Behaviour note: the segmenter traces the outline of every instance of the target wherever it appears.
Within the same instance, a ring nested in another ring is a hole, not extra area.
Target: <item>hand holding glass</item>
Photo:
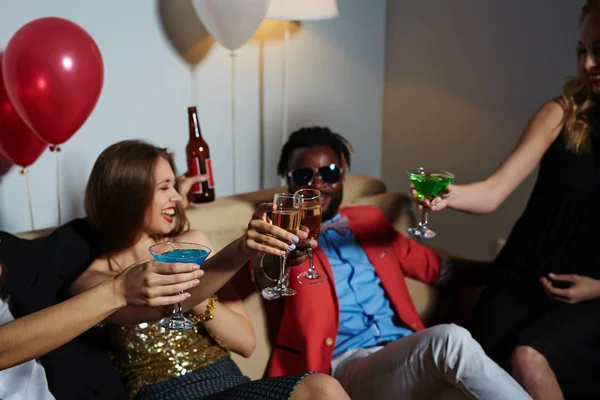
[[[448,172],[441,170],[420,168],[410,168],[407,172],[413,186],[417,193],[416,197],[425,198],[431,201],[443,191],[454,179],[454,175]],[[436,236],[436,233],[427,227],[428,219],[429,209],[424,207],[422,213],[421,221],[417,227],[409,228],[408,231],[411,235],[428,239]]]
[[[273,201],[275,207],[272,213],[272,224],[277,226],[291,233],[296,234],[300,227],[300,222],[301,218],[298,197],[288,193],[275,193]],[[295,295],[296,291],[286,286],[285,265],[289,251],[280,257],[280,272],[276,287],[265,288],[266,292],[272,295],[288,296]]]
[[[170,263],[193,263],[199,265],[203,263],[211,252],[210,248],[199,244],[183,242],[166,242],[154,245],[149,248],[150,253],[155,260],[159,262]],[[177,330],[184,330],[192,328],[195,325],[194,322],[185,317],[182,312],[182,301],[174,305],[172,316],[164,318],[159,321],[159,325],[165,328]]]

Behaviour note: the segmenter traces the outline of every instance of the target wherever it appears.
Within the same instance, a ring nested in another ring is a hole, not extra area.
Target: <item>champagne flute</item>
[[[157,262],[172,263],[192,263],[200,265],[206,260],[211,251],[207,246],[193,243],[181,242],[166,242],[153,245],[149,249],[152,256]],[[192,328],[195,324],[193,321],[185,317],[182,312],[182,301],[174,305],[172,316],[163,318],[159,321],[159,325],[165,328],[177,330],[184,330]]]
[[[291,233],[296,234],[300,227],[300,221],[301,217],[298,202],[298,197],[288,193],[275,193],[273,201],[276,207],[272,212],[272,224],[286,230]],[[267,293],[273,295],[287,296],[296,295],[296,290],[286,287],[286,282],[285,265],[289,251],[280,257],[280,272],[276,287],[265,288]]]
[[[454,175],[445,171],[433,169],[428,169],[421,167],[408,169],[407,173],[411,182],[417,193],[418,198],[425,198],[431,201],[443,191],[454,179]],[[421,237],[428,239],[436,236],[436,233],[427,227],[428,219],[429,209],[424,207],[422,213],[421,221],[416,228],[408,228],[408,233],[414,236]]]
[[[311,189],[303,189],[296,191],[294,195],[298,197],[301,211],[301,225],[306,226],[309,230],[309,239],[317,240],[320,230],[322,219],[321,192],[317,190]],[[319,284],[325,282],[327,278],[325,275],[321,275],[315,270],[313,260],[313,249],[308,247],[307,251],[309,262],[308,270],[301,273],[296,277],[301,284],[312,285]]]

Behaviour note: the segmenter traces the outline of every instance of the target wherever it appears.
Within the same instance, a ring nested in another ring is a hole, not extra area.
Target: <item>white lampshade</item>
[[[317,20],[330,19],[338,16],[338,10],[336,0],[271,0],[270,5],[268,9],[266,18],[276,20],[300,21]]]

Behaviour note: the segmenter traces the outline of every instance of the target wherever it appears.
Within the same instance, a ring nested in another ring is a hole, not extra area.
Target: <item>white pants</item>
[[[407,336],[383,347],[379,346],[371,348],[350,350],[336,356],[332,362],[332,375],[337,378],[353,400],[420,399],[472,399],[509,400],[532,399],[522,387],[505,371],[486,355],[481,347],[464,328],[452,324],[436,326]]]

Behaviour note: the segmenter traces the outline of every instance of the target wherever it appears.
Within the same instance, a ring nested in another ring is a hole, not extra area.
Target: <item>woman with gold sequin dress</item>
[[[307,234],[298,231],[298,237],[266,222],[266,213],[273,205],[265,204],[258,207],[243,236],[209,258],[202,266],[205,273],[201,284],[190,289],[183,308],[196,323],[194,329],[179,331],[162,328],[155,321],[171,314],[171,308],[126,307],[107,318],[107,346],[132,398],[143,400],[190,399],[293,399],[350,399],[336,380],[326,375],[310,373],[253,381],[244,376],[230,357],[230,351],[249,357],[255,347],[255,332],[241,301],[228,281],[250,258],[260,252],[279,255]],[[164,240],[198,243],[211,247],[208,237],[200,231],[186,229],[188,225],[178,192],[173,157],[167,151],[141,141],[123,141],[109,147],[100,155],[93,168],[85,193],[85,210],[103,246],[104,256],[93,262],[71,287],[72,293],[80,293],[119,273],[126,266],[150,258],[149,247]]]

